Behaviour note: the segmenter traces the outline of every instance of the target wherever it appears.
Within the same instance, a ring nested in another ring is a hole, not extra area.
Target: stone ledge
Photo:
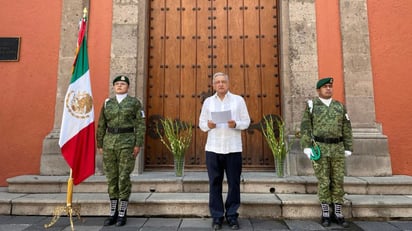
[[[239,209],[240,217],[249,218],[262,218],[262,217],[295,219],[300,218],[318,218],[320,213],[320,206],[316,195],[308,194],[281,194],[241,193],[241,199],[242,203]],[[129,204],[128,214],[131,216],[157,216],[180,217],[209,217],[208,200],[208,193],[132,193]],[[395,218],[408,218],[412,217],[412,195],[346,195],[344,205],[344,215],[348,218],[382,218],[386,219]],[[66,193],[34,194],[17,194],[4,192],[0,192],[0,210],[1,214],[13,215],[52,215],[55,208],[66,206]],[[80,207],[80,212],[82,216],[106,216],[108,211],[109,201],[107,193],[74,193],[72,202],[73,208]]]
[[[344,197],[351,202],[352,214],[353,217],[359,217],[382,218],[397,218],[412,217],[412,195],[370,195],[366,196],[356,195],[348,195]]]
[[[132,193],[145,192],[175,192],[198,193],[207,193],[209,188],[207,174],[203,172],[186,172],[184,178],[179,178],[174,176],[173,172],[151,172],[138,175],[132,175]],[[317,193],[317,179],[313,176],[289,176],[282,178],[277,178],[274,173],[262,172],[246,172],[242,174],[241,189],[241,193],[269,193],[286,194],[290,193],[303,194],[313,194]],[[412,176],[396,175],[388,177],[345,177],[345,191],[349,194],[373,194],[396,195],[409,194],[412,190]],[[67,176],[52,176],[24,175],[8,179],[8,192],[15,193],[65,193],[67,189]],[[107,185],[105,176],[91,176],[84,182],[74,187],[74,193],[103,193],[107,192]],[[227,186],[224,184],[224,191],[227,192]]]

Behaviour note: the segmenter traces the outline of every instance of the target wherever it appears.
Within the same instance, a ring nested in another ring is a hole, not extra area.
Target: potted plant
[[[271,115],[264,117],[264,121],[261,125],[261,129],[264,136],[272,152],[275,161],[276,171],[278,177],[284,177],[284,163],[289,152],[292,144],[288,145],[285,138],[285,126],[284,122],[281,117],[274,115]]]
[[[160,119],[160,121],[157,125],[156,130],[159,136],[161,141],[166,147],[173,155],[174,159],[174,165],[175,175],[179,177],[184,176],[184,167],[185,153],[189,147],[191,143],[192,139],[192,125],[190,124],[168,118],[164,119]]]

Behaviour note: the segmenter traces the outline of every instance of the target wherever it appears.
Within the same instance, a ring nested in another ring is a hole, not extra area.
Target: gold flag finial
[[[83,11],[83,18],[86,18],[88,12],[86,6]]]

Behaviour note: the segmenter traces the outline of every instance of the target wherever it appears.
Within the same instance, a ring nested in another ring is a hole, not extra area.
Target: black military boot
[[[321,225],[324,227],[329,227],[331,222],[330,220],[330,216],[329,205],[328,203],[322,203],[321,206],[322,212],[321,221]]]
[[[113,225],[117,222],[118,212],[118,199],[110,199],[110,215],[104,222],[104,226],[108,226]]]
[[[118,217],[117,221],[116,226],[124,226],[126,224],[127,218],[127,211],[128,201],[126,200],[120,200],[120,208]]]
[[[335,202],[334,207],[334,212],[332,214],[333,221],[345,228],[347,228],[349,227],[349,223],[345,221],[344,217],[342,213],[342,204],[336,204]]]

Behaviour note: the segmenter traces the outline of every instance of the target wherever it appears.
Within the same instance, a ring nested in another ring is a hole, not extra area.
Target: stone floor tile
[[[393,225],[389,223],[376,221],[355,221],[354,223],[364,231],[400,231],[402,230]]]

